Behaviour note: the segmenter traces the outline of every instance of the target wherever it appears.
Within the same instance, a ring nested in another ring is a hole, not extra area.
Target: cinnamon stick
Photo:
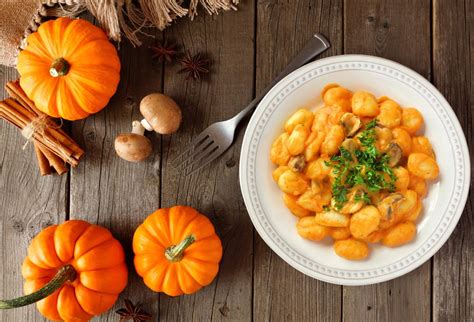
[[[34,104],[27,96],[26,94],[20,86],[18,81],[13,82],[8,82],[6,86],[7,91],[11,96],[19,101],[32,112],[38,116],[45,115]],[[49,134],[57,140],[62,144],[66,146],[73,151],[73,156],[78,159],[84,154],[84,151],[78,146],[76,142],[66,134],[63,130],[51,127],[45,130],[51,133]]]
[[[18,81],[12,82],[14,81],[10,81],[9,83],[8,81],[5,88],[10,96],[18,101],[27,108],[28,108],[33,112],[38,115],[42,114],[42,113],[27,96],[26,94],[20,86]]]
[[[26,117],[22,114],[18,112],[10,106],[4,101],[0,101],[0,109],[4,115],[17,125],[22,129],[28,124],[28,121]]]
[[[40,142],[39,141],[38,146],[41,151],[46,157],[49,161],[50,166],[52,166],[59,175],[61,175],[68,171],[64,164],[64,161],[49,150]]]
[[[43,176],[51,174],[52,172],[49,160],[47,158],[43,152],[42,153],[41,149],[36,141],[34,144],[34,148],[38,163],[40,170],[40,174]]]
[[[0,116],[13,125],[21,129],[22,128],[21,124],[24,124],[24,118],[13,111],[9,108],[7,108],[8,105],[4,102],[0,102]],[[37,141],[34,145],[37,158],[40,169],[40,172],[43,176],[52,173],[51,168],[49,165],[49,161],[42,151],[39,149]]]
[[[49,141],[54,150],[55,150],[60,154],[64,155],[64,159],[65,161],[69,160],[72,155],[73,157],[73,151],[67,146],[60,143],[63,143],[59,136],[57,140],[50,132],[51,128],[46,127],[43,131],[34,133],[34,137],[40,139],[40,137],[44,137],[45,141]],[[33,114],[22,108],[22,106],[15,101],[11,99],[7,99],[3,102],[8,105],[16,111],[17,116],[23,115],[23,120],[27,119],[26,120],[26,125],[30,123],[36,118]]]
[[[50,118],[36,107],[33,101],[30,100],[17,81],[7,83],[6,88],[11,97],[3,101],[0,101],[0,117],[22,130],[34,122],[39,122],[34,125],[32,136],[36,155],[42,176],[52,172],[52,168],[59,174],[64,174],[67,170],[64,163],[68,163],[72,166],[77,166],[80,158],[85,153],[76,142],[68,135]],[[35,128],[37,124],[40,128]]]

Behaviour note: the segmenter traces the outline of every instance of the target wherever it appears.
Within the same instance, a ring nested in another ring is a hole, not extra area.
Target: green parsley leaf
[[[375,128],[378,122],[375,119],[365,125],[363,132],[357,137],[361,143],[361,148],[354,151],[353,154],[343,147],[339,148],[339,154],[331,157],[330,161],[325,162],[326,166],[331,167],[336,177],[332,185],[333,203],[333,207],[337,210],[341,209],[348,200],[347,194],[354,186],[359,186],[369,192],[378,192],[382,190],[394,191],[395,187],[396,177],[392,169],[389,165],[390,156],[380,153],[375,146],[376,140]],[[370,197],[365,191],[362,195],[356,195],[357,200],[363,200],[366,204],[370,204]]]

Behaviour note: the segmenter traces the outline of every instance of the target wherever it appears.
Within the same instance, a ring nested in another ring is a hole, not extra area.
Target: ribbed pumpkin
[[[53,117],[59,117],[69,120],[79,120],[99,111],[105,107],[116,90],[119,82],[120,74],[120,61],[115,48],[109,41],[103,30],[84,20],[67,18],[60,18],[40,24],[38,31],[28,35],[26,48],[19,53],[17,68],[20,75],[20,85],[29,97],[41,111]]]
[[[133,248],[135,255],[134,262],[137,273],[142,276],[146,285],[151,289],[157,292],[163,292],[171,296],[193,293],[212,282],[219,270],[219,263],[222,257],[222,243],[216,234],[212,224],[207,217],[190,207],[184,206],[176,206],[171,208],[159,209],[148,217],[137,229],[133,238]]]
[[[87,321],[95,315],[99,315],[111,308],[117,300],[119,293],[126,287],[128,275],[123,248],[107,229],[102,227],[78,220],[71,220],[62,224],[48,227],[39,233],[32,241],[28,249],[28,254],[23,263],[22,274],[25,279],[24,290],[26,295],[17,299],[0,301],[0,308],[4,309],[22,306],[37,302],[37,307],[41,314],[52,320],[79,321]]]

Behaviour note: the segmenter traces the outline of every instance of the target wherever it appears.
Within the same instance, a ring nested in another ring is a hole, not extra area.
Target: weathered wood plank
[[[3,121],[0,121],[0,141],[2,145],[0,153],[0,212],[1,252],[0,263],[1,271],[0,281],[1,285],[0,298],[12,298],[23,295],[23,279],[21,273],[21,266],[31,239],[45,227],[63,221],[66,216],[66,196],[67,174],[60,177],[54,175],[41,178],[32,144],[28,145],[26,149],[22,150],[25,140],[17,129]],[[13,310],[0,310],[0,321],[39,321],[43,320],[34,305]],[[7,81],[17,79],[18,75],[14,68],[7,68],[0,65],[0,100],[8,96],[3,89]]]
[[[322,56],[329,56],[342,53],[342,1],[324,1],[259,1],[257,8],[257,49],[256,90],[260,91],[281,71],[306,43],[316,31],[326,35],[333,46]],[[325,283],[308,277],[292,268],[273,252],[269,248],[255,232],[254,267],[254,283],[253,312],[255,321],[341,321],[341,287]]]
[[[130,275],[128,288],[121,296],[115,307],[123,306],[122,298],[128,298],[135,302],[139,301],[149,313],[158,319],[158,296],[149,290],[135,272],[133,265],[132,239],[134,230],[147,216],[159,207],[160,201],[160,140],[153,135],[149,135],[154,147],[154,154],[143,163],[129,163],[119,158],[114,152],[114,139],[120,133],[128,133],[131,129],[131,121],[142,118],[138,108],[141,97],[150,93],[162,90],[162,65],[152,61],[148,46],[154,43],[154,39],[147,39],[141,48],[133,48],[127,41],[120,44],[121,70],[121,82],[117,91],[108,106],[98,114],[73,124],[73,136],[87,152],[78,168],[72,171],[70,183],[70,219],[81,219],[108,227],[121,242],[126,251]],[[98,321],[117,320],[113,309],[99,318]]]
[[[368,0],[360,1],[346,0],[344,8],[344,53],[370,54],[383,57],[397,61],[413,69],[429,79],[430,75],[430,1],[426,0],[420,1],[382,1]],[[427,262],[416,270],[404,276],[388,282],[364,287],[344,287],[343,296],[343,320],[348,321],[428,321],[430,317],[430,299],[431,263]]]
[[[474,165],[474,153],[473,146],[474,142],[473,125],[474,87],[474,3],[468,0],[462,1],[444,1],[436,0],[433,4],[433,77],[434,83],[443,94],[454,109],[464,131],[470,148],[471,170]],[[433,302],[432,311],[433,321],[474,321],[474,298],[472,293],[474,289],[474,222],[474,206],[471,192],[463,214],[453,234],[444,247],[435,255],[433,265]]]
[[[175,26],[166,31],[166,38],[183,45],[183,50],[189,50],[194,54],[198,52],[205,53],[211,60],[211,71],[202,82],[185,81],[185,74],[175,74],[182,67],[174,65],[165,69],[165,93],[175,98],[183,111],[183,123],[179,131],[171,136],[163,137],[162,206],[166,207],[178,204],[190,205],[209,216],[223,242],[224,254],[218,277],[212,284],[193,295],[171,298],[165,295],[160,295],[160,321],[199,321],[220,320],[251,321],[252,273],[252,226],[244,207],[240,191],[238,177],[238,161],[243,133],[242,129],[231,148],[222,156],[207,167],[188,177],[184,177],[181,171],[173,167],[172,161],[190,140],[212,123],[229,118],[239,111],[252,99],[254,66],[254,1],[244,1],[239,6],[238,11],[221,14],[213,17],[202,14],[192,22],[182,20]]]

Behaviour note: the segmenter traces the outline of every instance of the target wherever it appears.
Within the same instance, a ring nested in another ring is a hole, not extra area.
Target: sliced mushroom
[[[342,214],[351,214],[356,212],[361,209],[364,205],[365,203],[362,199],[358,199],[357,196],[360,198],[364,193],[364,190],[359,188],[352,190],[348,195],[348,200],[339,211]],[[335,201],[333,198],[331,201],[331,207],[335,209]]]
[[[361,122],[360,118],[352,113],[347,113],[343,114],[340,120],[341,123],[344,129],[345,135],[348,137],[352,137],[361,127]]]
[[[358,140],[352,138],[348,138],[346,139],[345,139],[341,145],[341,146],[352,154],[361,147]]]
[[[402,150],[398,144],[394,142],[391,142],[387,148],[385,152],[390,157],[389,161],[389,165],[390,167],[394,167],[398,165],[402,158],[403,154]]]
[[[298,155],[290,158],[288,165],[292,170],[298,172],[302,172],[304,169],[306,164],[305,159],[306,158],[302,155]]]
[[[377,206],[382,218],[382,221],[391,222],[394,220],[394,215],[396,211],[397,211],[400,204],[405,198],[401,193],[392,193],[386,197],[379,202]]]

